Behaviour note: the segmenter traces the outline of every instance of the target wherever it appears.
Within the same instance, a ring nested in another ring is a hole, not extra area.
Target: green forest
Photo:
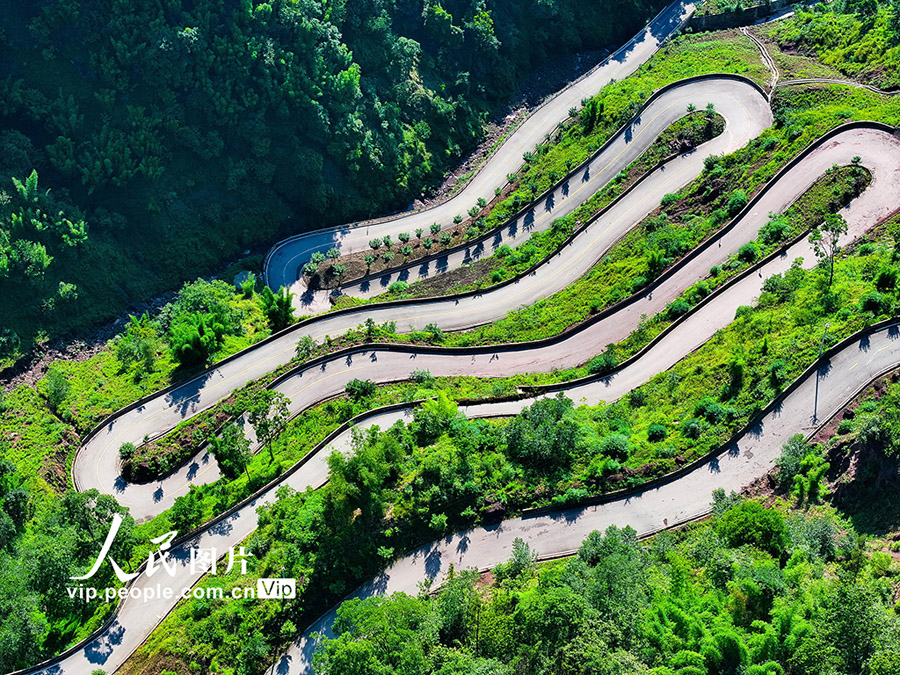
[[[699,178],[672,194],[567,289],[472,330],[445,334],[436,322],[416,331],[370,319],[342,335],[299,339],[292,359],[154,438],[118,446],[122,475],[137,482],[157,480],[206,447],[223,474],[140,523],[111,495],[75,490],[72,462],[87,433],[115,410],[197,372],[294,323],[290,294],[263,287],[253,275],[236,287],[233,265],[217,279],[200,278],[281,235],[401,209],[438,182],[482,138],[485,119],[506,107],[522,79],[553,57],[624,42],[661,3],[468,0],[252,1],[159,0],[143,5],[105,0],[41,0],[8,8],[0,23],[0,368],[55,336],[117,316],[127,304],[178,288],[158,311],[133,312],[113,339],[85,358],[59,359],[35,380],[0,390],[0,673],[35,664],[92,634],[113,611],[113,602],[80,602],[65,594],[65,579],[88,569],[114,517],[125,518],[111,555],[132,571],[145,559],[154,536],[200,527],[300,463],[318,446],[328,459],[328,484],[301,492],[285,488],[258,510],[259,526],[242,544],[253,553],[249,578],[297,578],[295,600],[182,600],[117,673],[254,675],[266,671],[309,624],[391,563],[438,538],[538,509],[575,507],[654,481],[722,447],[832,344],[900,313],[900,220],[896,214],[844,249],[817,247],[817,267],[794,266],[767,279],[753,305],[739,307],[728,325],[670,369],[657,373],[617,401],[593,405],[558,394],[505,418],[466,417],[465,404],[609,373],[727,284],[794,240],[819,241],[848,227],[839,213],[873,181],[862,156],[834,166],[782,213],[772,213],[758,236],[623,339],[569,369],[502,377],[437,377],[423,368],[401,382],[375,383],[361,370],[342,393],[288,420],[285,395],[267,389],[276,376],[347,348],[383,343],[463,347],[557,337],[631,294],[652,289],[659,276],[729,222],[785,163],[826,131],[850,119],[900,123],[900,100],[871,90],[827,83],[779,88],[770,98],[775,124],[735,153],[707,158]],[[417,593],[343,603],[332,638],[316,654],[316,675],[885,675],[900,672],[900,374],[872,386],[810,441],[791,437],[772,472],[743,495],[710,493],[711,517],[643,540],[625,526],[592,533],[567,559],[539,563],[540,543],[516,542],[511,558],[488,571],[454,570],[444,584],[423,584]],[[770,74],[755,43],[737,30],[675,37],[633,75],[588,98],[526,162],[516,189],[487,215],[487,231],[600,146],[655,88],[685,77],[710,72],[738,73],[764,85]],[[894,90],[900,83],[900,6],[846,0],[749,29],[767,45],[784,77],[842,77]],[[724,119],[700,100],[643,155],[572,215],[515,249],[504,247],[454,289],[487,288],[526,271],[683,140],[691,147],[723,132]],[[418,402],[406,422],[354,433],[351,453],[332,452],[322,442],[343,424],[397,401]],[[380,299],[438,294],[423,284],[393,288]],[[199,586],[230,588],[248,581],[235,574],[204,577]],[[254,455],[237,421],[244,415],[262,444]],[[91,586],[120,585],[106,565]]]
[[[133,3],[104,0],[43,0],[6,6],[0,24],[0,358],[10,360],[51,337],[114,317],[128,304],[169,290],[279,236],[403,209],[432,185],[482,138],[484,121],[491,112],[502,109],[524,77],[551,57],[622,43],[663,3],[640,0],[525,0],[513,3],[490,0],[279,0],[269,3],[251,1],[173,0]]]
[[[865,543],[828,513],[767,509],[758,502],[719,496],[712,521],[685,531],[661,534],[641,545],[633,529],[612,527],[589,535],[574,558],[558,563],[538,566],[527,544],[517,539],[511,559],[492,570],[490,585],[470,571],[452,576],[436,595],[403,596],[348,601],[339,608],[336,635],[316,655],[316,672],[323,675],[478,674],[549,673],[556,675],[829,675],[846,674],[891,675],[900,669],[900,623],[893,608],[892,577],[898,566],[885,551],[867,552]]]

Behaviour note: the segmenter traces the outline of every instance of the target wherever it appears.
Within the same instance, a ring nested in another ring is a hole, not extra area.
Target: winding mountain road
[[[389,219],[323,229],[289,238],[275,245],[267,257],[264,271],[267,284],[272,288],[289,287],[298,294],[301,303],[311,300],[304,296],[305,286],[300,279],[300,270],[313,253],[335,247],[345,254],[367,249],[371,238],[414,231],[418,226],[427,230],[435,222],[445,227],[451,226],[454,216],[464,214],[481,198],[490,201],[494,196],[494,188],[505,186],[507,174],[518,172],[524,154],[545,141],[545,136],[555,130],[558,123],[566,119],[570,108],[580,107],[581,100],[594,95],[613,79],[620,80],[631,74],[651,57],[671,34],[680,28],[693,12],[693,2],[677,1],[665,8],[638,34],[601,64],[556,94],[532,113],[484,164],[464,188],[450,199],[425,210],[398,215]],[[301,306],[299,313],[310,313]]]
[[[545,368],[545,362],[570,363],[594,353],[581,347],[590,331],[628,332],[627,327],[617,326],[618,313],[550,346],[499,353],[496,358],[485,349],[452,354],[447,350],[366,348],[291,375],[279,385],[292,399],[292,409],[298,410],[342,389],[344,383],[361,369],[373,380],[397,379],[412,368],[429,368],[434,374],[473,373],[491,375]],[[843,212],[851,226],[847,239],[859,234],[890,212],[900,179],[900,143],[890,133],[869,129],[850,129],[829,140],[785,174],[733,227],[698,251],[685,267],[702,275],[711,260],[722,259],[742,241],[752,238],[767,218],[770,206],[787,205],[828,167],[861,153],[873,174],[873,185]],[[674,363],[731,320],[737,306],[751,302],[765,277],[783,270],[799,255],[810,265],[813,259],[804,240],[785,253],[719,292],[631,364],[611,376],[561,388],[578,402],[611,401]],[[498,529],[468,534],[469,540],[485,541],[483,548],[470,545],[459,560],[466,565],[487,566],[505,557],[509,540],[518,535],[535,542],[534,535],[540,533],[539,550],[548,555],[560,547],[574,548],[587,529],[599,527],[638,503],[633,496],[619,504],[572,512],[575,516],[552,516],[511,522]],[[117,668],[176,603],[173,599],[147,603],[125,600],[113,626],[87,646],[45,672],[82,673],[93,667]],[[256,526],[256,506],[274,499],[275,487],[182,545],[174,553],[182,568],[175,577],[152,581],[143,575],[135,583],[136,588],[169,583],[175,599],[200,578],[188,572],[188,550],[194,546],[223,550],[247,537]],[[671,488],[648,491],[639,502],[642,508],[623,522],[634,523],[642,531],[661,517],[675,523],[679,514],[704,506],[711,490],[719,485],[719,474],[696,470],[691,481],[680,479]],[[819,397],[820,414],[844,401],[846,391],[855,391],[870,381],[873,370],[900,362],[900,352],[888,332],[859,369],[859,349],[845,350],[831,360],[857,358],[845,372],[833,369],[827,375],[841,373],[834,386],[823,387]],[[421,553],[398,562],[375,588],[405,588],[421,577],[422,566],[437,576],[452,557],[464,551],[451,540],[423,557]],[[738,485],[748,477],[762,475],[774,459],[784,433],[754,438],[764,451],[737,454],[743,464],[726,455],[737,473],[726,472],[722,486]],[[326,452],[318,452],[278,484],[299,489],[320,485],[327,479]],[[307,658],[312,646],[305,638],[281,662],[277,672],[309,672]],[[529,401],[473,406],[464,411],[471,416],[511,414]],[[789,415],[771,429],[802,429],[801,416]],[[660,286],[640,301],[664,303],[665,293]],[[384,424],[411,411],[401,410],[369,422]],[[782,405],[806,406],[792,394]],[[558,532],[557,522],[579,524]],[[333,444],[346,448],[346,438],[337,438]],[[681,497],[686,499],[684,507],[672,507]],[[502,538],[490,540],[491,532],[502,533]],[[705,494],[692,480],[706,484]],[[672,288],[685,288],[672,277]],[[545,531],[552,525],[553,538]],[[484,549],[491,555],[478,557]]]
[[[232,391],[290,361],[301,336],[308,335],[318,342],[356,327],[370,317],[378,323],[393,321],[401,333],[436,323],[445,331],[466,329],[503,318],[510,312],[566,288],[591,268],[623,236],[659,204],[660,195],[680,189],[702,172],[704,156],[736,151],[772,123],[772,116],[762,93],[749,81],[724,76],[699,78],[673,87],[653,101],[642,113],[642,124],[629,126],[574,178],[588,184],[591,171],[611,179],[632,161],[632,142],[648,146],[653,140],[649,133],[628,133],[633,127],[646,125],[657,134],[687,111],[686,101],[713,102],[726,120],[726,131],[693,152],[679,156],[647,176],[639,186],[617,200],[602,216],[588,225],[566,246],[531,274],[476,294],[367,306],[313,318],[270,341],[255,346],[234,359],[224,361],[202,375],[117,416],[88,439],[77,453],[72,470],[76,487],[110,492],[141,521],[168,507],[194,484],[210,483],[219,477],[217,465],[203,451],[172,475],[150,484],[129,484],[120,474],[118,449],[125,441],[139,444],[146,435],[152,439],[175,427],[178,423],[228,397]],[[641,312],[656,312],[666,295],[657,292],[640,306],[631,323],[618,319],[603,325],[615,328],[582,334],[576,349],[571,342],[558,344],[550,353],[535,354],[524,344],[518,356],[492,359],[495,349],[471,350],[453,359],[459,371],[488,375],[499,370],[508,373],[575,365],[610,342],[622,339],[636,326]],[[844,161],[846,152],[834,151],[825,158],[810,159],[810,171],[796,176],[800,192],[834,162]],[[561,185],[570,195],[561,197],[556,208],[572,210],[594,193]],[[297,395],[299,385],[287,381],[277,388],[292,399],[291,412],[303,410],[312,398]],[[376,381],[399,378],[411,368],[375,368],[370,364],[365,376]],[[334,377],[325,385],[306,385],[306,393],[341,390],[347,378]],[[788,189],[766,209],[779,210],[798,194]],[[739,237],[712,255],[718,260],[722,252],[733,252],[748,239]],[[692,281],[704,277],[712,264],[704,259],[692,272]],[[675,296],[684,288],[685,276],[667,286]],[[544,206],[534,222],[549,224],[550,217]],[[356,378],[360,362],[346,371]]]
[[[141,520],[166,508],[192,484],[209,482],[219,477],[215,462],[201,453],[177,473],[151,485],[129,485],[118,475],[118,446],[164,433],[181,421],[227,397],[232,390],[290,360],[299,337],[337,335],[371,317],[377,322],[396,321],[399,329],[436,322],[445,330],[458,330],[491,321],[567,286],[589,269],[610,247],[657,205],[662,194],[675,191],[698,175],[705,155],[735,150],[772,123],[771,113],[757,87],[735,78],[705,78],[681,84],[658,98],[626,136],[612,143],[591,171],[612,177],[633,159],[631,145],[644,135],[644,143],[668,125],[666,115],[684,114],[686,102],[713,103],[727,121],[726,132],[693,153],[679,157],[646,178],[532,274],[478,295],[364,307],[311,320],[223,363],[198,378],[148,400],[108,421],[79,449],[73,468],[76,487],[112,493]],[[768,188],[735,223],[690,255],[687,261],[634,302],[578,330],[541,343],[462,350],[409,347],[368,347],[351,350],[288,374],[275,387],[289,397],[295,414],[343,390],[347,381],[357,376],[381,382],[406,378],[412,369],[427,369],[437,376],[462,374],[488,376],[547,371],[584,362],[607,344],[628,336],[643,315],[656,312],[758,233],[770,211],[781,212],[833,164],[846,164],[858,154],[874,176],[871,186],[843,212],[850,226],[845,242],[863,233],[895,208],[895,196],[900,193],[900,141],[887,130],[855,127],[842,130],[814,149]],[[524,537],[545,556],[574,549],[589,531],[614,523],[647,532],[705,512],[713,488],[737,489],[769,470],[785,437],[809,427],[815,377],[807,376],[760,425],[737,440],[733,447],[684,476],[608,504],[508,522],[450,537],[400,560],[359,594],[411,589],[424,577],[439,578],[451,561],[467,567],[486,567],[507,558],[513,537]],[[117,670],[201,576],[189,573],[189,551],[194,545],[223,551],[245,539],[257,526],[256,506],[274,500],[277,487],[287,485],[297,490],[321,485],[327,478],[324,447],[245,506],[208,527],[173,551],[180,570],[174,577],[139,577],[132,586],[137,589],[160,585],[174,596],[150,602],[124,600],[112,624],[85,646],[48,665],[28,672],[87,674],[94,669]],[[676,325],[642,355],[609,377],[558,387],[577,402],[611,401],[674,364],[731,321],[736,307],[753,302],[765,277],[784,270],[798,256],[810,267],[815,258],[803,240],[778,257],[733,282]],[[900,362],[896,330],[886,329],[834,353],[819,379],[818,410],[823,418],[882,371]],[[275,672],[310,673],[309,656],[314,646],[307,632],[275,666]],[[594,187],[559,197],[551,215],[535,212],[534,227],[540,227],[592,194]],[[530,401],[473,405],[464,411],[472,417],[515,413]],[[363,425],[384,425],[411,413],[406,409],[371,416]],[[348,448],[346,434],[333,440],[334,447]],[[331,619],[326,615],[313,628],[327,629]]]

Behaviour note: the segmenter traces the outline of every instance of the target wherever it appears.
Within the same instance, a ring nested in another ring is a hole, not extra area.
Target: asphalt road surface
[[[516,172],[521,167],[523,154],[545,141],[545,135],[554,131],[558,122],[567,119],[570,107],[580,108],[581,100],[595,94],[613,79],[620,80],[631,74],[657,51],[659,47],[693,12],[693,4],[689,2],[675,2],[660,13],[648,26],[602,64],[559,92],[532,113],[485,163],[463,190],[450,199],[426,210],[404,214],[379,222],[352,224],[312,232],[288,239],[276,245],[268,256],[265,274],[267,284],[273,288],[294,286],[300,277],[300,270],[314,252],[336,247],[344,254],[367,249],[370,238],[392,235],[395,240],[398,233],[413,232],[418,226],[427,230],[435,221],[445,227],[451,226],[454,216],[463,215],[481,198],[490,201],[494,196],[494,188],[505,186],[507,174]]]
[[[563,289],[587,272],[617,241],[658,205],[661,194],[676,191],[700,174],[705,156],[731,151],[744,145],[773,121],[763,95],[749,83],[727,78],[692,81],[660,97],[642,116],[658,132],[669,125],[650,121],[668,114],[681,114],[690,100],[712,101],[727,119],[726,132],[691,153],[678,157],[648,176],[639,186],[621,199],[539,269],[515,282],[464,298],[447,297],[388,307],[364,306],[347,313],[323,315],[270,342],[264,343],[163,395],[155,397],[138,408],[117,416],[79,449],[72,469],[76,487],[81,490],[93,488],[114,494],[121,504],[129,507],[135,519],[144,520],[169,507],[176,497],[187,493],[191,484],[212,482],[219,477],[218,468],[209,456],[202,452],[166,479],[147,484],[129,484],[120,474],[118,449],[124,442],[141,443],[144,437],[155,438],[184,420],[228,397],[234,390],[290,361],[300,336],[307,335],[320,342],[327,335],[339,335],[371,318],[378,323],[393,321],[401,332],[436,323],[445,331],[460,330],[497,320],[523,305],[528,305]],[[507,371],[559,368],[561,362],[579,362],[633,330],[620,320],[603,323],[614,332],[595,330],[574,349],[571,343],[560,344],[552,359],[546,354],[531,354],[524,348],[520,358],[483,359],[470,362],[468,356],[461,359],[471,374],[484,361],[491,367],[480,374],[487,375],[501,368]],[[780,210],[822,172],[813,175],[798,171],[792,189],[786,186],[781,201],[772,202],[770,210]],[[604,165],[611,167],[597,171],[611,177],[630,162],[614,144]],[[594,194],[589,189],[576,193],[574,186],[563,205],[576,205]],[[664,295],[655,292],[648,302],[639,303],[641,312],[653,312]],[[733,249],[723,246],[718,253],[733,252],[749,239],[738,236]],[[376,380],[390,374],[387,370],[366,372],[367,378]],[[697,279],[706,275],[711,263],[693,270]],[[830,166],[831,159],[823,158],[810,171]],[[333,379],[329,391],[342,385],[340,379]],[[293,389],[284,392],[293,399]]]
[[[630,162],[631,143],[648,141],[665,126],[666,115],[681,114],[687,103],[713,102],[728,122],[725,133],[695,152],[676,159],[652,175],[539,270],[515,283],[465,299],[441,299],[388,308],[362,307],[359,311],[316,319],[110,421],[78,452],[72,472],[79,490],[94,487],[115,495],[139,519],[147,519],[167,507],[193,483],[207,483],[219,477],[214,461],[201,453],[174,475],[150,485],[128,485],[118,473],[118,446],[163,434],[179,422],[227,397],[234,389],[290,360],[299,337],[337,335],[371,317],[378,322],[394,320],[401,330],[436,322],[445,330],[458,330],[490,321],[563,288],[583,274],[621,237],[657,205],[662,194],[675,191],[699,173],[704,155],[737,149],[771,123],[771,112],[759,92],[748,84],[726,79],[700,81],[674,89],[632,127],[631,140],[594,169],[598,174],[616,175],[616,162]],[[732,228],[693,253],[690,262],[628,307],[584,329],[537,348],[475,349],[464,352],[369,347],[296,373],[280,384],[295,414],[340,391],[349,379],[360,377],[382,382],[404,378],[412,369],[427,369],[436,375],[463,374],[493,376],[542,371],[578,364],[632,332],[643,314],[653,314],[758,233],[770,211],[781,212],[833,164],[845,164],[858,154],[873,174],[873,185],[844,212],[850,226],[847,241],[866,231],[895,207],[895,196],[900,193],[900,142],[889,133],[865,129],[844,131],[806,158],[767,191],[763,199]],[[360,594],[411,589],[424,577],[439,579],[451,560],[468,567],[488,567],[506,558],[515,535],[531,541],[544,556],[574,549],[588,532],[614,522],[647,532],[705,512],[713,488],[736,489],[769,470],[785,437],[809,427],[813,382],[808,378],[758,430],[738,440],[732,450],[676,481],[620,502],[506,523],[449,538],[399,561]],[[174,577],[139,577],[136,589],[159,585],[171,589],[174,599],[123,602],[115,624],[84,647],[41,673],[87,673],[96,668],[115,671],[200,577],[188,573],[188,551],[194,545],[224,550],[246,538],[256,527],[256,506],[274,499],[274,488],[234,514],[208,528],[173,552],[181,571]],[[765,277],[784,270],[798,256],[810,267],[815,259],[804,241],[752,274],[734,282],[676,327],[632,364],[609,377],[568,387],[564,392],[578,402],[612,401],[676,362],[732,320],[736,307],[753,302]],[[886,330],[837,354],[819,377],[818,414],[824,418],[881,371],[900,362],[895,330]],[[297,489],[323,484],[328,474],[322,451],[281,482]],[[309,641],[304,638],[276,666],[276,672],[308,672]],[[471,416],[511,414],[527,402],[476,405],[465,411]],[[592,194],[593,186],[576,199],[573,189],[555,202],[553,218]],[[369,420],[382,425],[411,413],[406,410]],[[534,221],[547,223],[538,206]],[[335,447],[347,448],[347,438],[338,438]],[[331,625],[327,616],[317,626]]]
[[[428,575],[438,579],[453,559],[467,567],[488,567],[505,558],[515,535],[532,542],[544,556],[575,548],[586,533],[609,523],[630,524],[643,533],[703,512],[715,487],[738,488],[769,470],[785,437],[809,427],[812,408],[810,382],[805,382],[783,402],[780,413],[770,415],[754,433],[737,441],[735,449],[674,482],[620,502],[534,518],[514,520],[497,527],[476,530],[442,542],[400,561],[361,594],[415,588],[415,583]],[[826,144],[771,188],[763,200],[720,240],[700,249],[696,264],[698,271],[751,237],[766,220],[770,205],[787,204],[830,165],[860,154],[874,175],[873,185],[843,213],[852,227],[847,239],[862,233],[894,207],[892,199],[900,186],[900,144],[888,133],[854,129]],[[362,349],[356,354],[295,375],[282,384],[296,411],[342,388],[346,380],[363,373],[374,380],[402,378],[402,368],[426,368],[437,374],[463,373],[503,374],[544,367],[544,362],[568,363],[593,352],[565,340],[537,350],[512,351],[497,358],[485,351],[473,354],[401,353],[379,348]],[[751,302],[766,277],[787,267],[797,257],[803,257],[806,267],[813,263],[806,242],[801,242],[756,272],[727,287],[628,367],[609,377],[570,387],[564,392],[578,402],[612,401],[674,363],[730,321],[736,307]],[[130,655],[176,603],[172,599],[150,602],[125,600],[116,623],[98,639],[46,672],[79,674],[95,667],[116,668]],[[900,362],[896,331],[887,330],[839,352],[821,372],[818,403],[819,416],[823,419],[880,372]],[[200,578],[188,572],[188,551],[191,546],[214,547],[221,551],[245,539],[256,527],[256,506],[274,499],[274,488],[238,512],[212,526],[174,552],[182,570],[174,577],[139,578],[134,587],[169,585],[176,599]],[[313,457],[281,483],[297,489],[319,486],[328,478],[324,452]],[[278,672],[309,672],[307,658],[312,646],[304,637],[278,665]],[[528,401],[474,406],[464,411],[471,416],[511,414]],[[616,332],[619,314],[593,325]],[[646,302],[663,302],[660,288]],[[388,424],[392,418],[373,418],[372,423]],[[336,447],[348,447],[345,438],[335,440]],[[405,417],[410,411],[398,411],[393,418]],[[315,628],[330,625],[327,616]]]

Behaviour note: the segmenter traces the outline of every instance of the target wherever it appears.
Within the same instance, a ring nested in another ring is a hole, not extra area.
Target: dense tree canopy
[[[65,229],[66,246],[84,239],[84,221],[92,226],[86,248],[46,279],[77,284],[86,313],[50,315],[9,302],[10,326],[24,335],[49,324],[65,326],[110,313],[110,293],[119,303],[178,283],[252,243],[273,237],[281,224],[294,231],[372,215],[408,204],[481,138],[484,115],[506,100],[527,71],[554,55],[618,42],[638,28],[660,1],[624,0],[585,3],[574,0],[529,0],[513,3],[490,0],[279,0],[263,3],[252,0],[128,3],[111,0],[42,0],[5,12],[0,23],[0,143],[8,156],[0,157],[0,188],[13,199],[0,210],[21,209],[11,178],[24,182],[36,167],[50,184],[68,188],[76,208],[52,209],[45,238]],[[49,243],[21,235],[15,248],[0,235],[0,271],[8,265],[38,275],[55,252]]]

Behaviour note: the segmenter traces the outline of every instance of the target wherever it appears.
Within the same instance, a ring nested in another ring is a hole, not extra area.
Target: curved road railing
[[[264,495],[256,495],[245,504],[243,509],[239,509],[223,517],[223,519],[217,522],[225,522],[229,516],[234,516],[242,511],[246,511],[249,507],[251,511],[255,505]],[[305,466],[310,463],[314,462],[315,457],[311,457],[300,466]],[[296,476],[300,467],[294,470],[287,477]],[[112,622],[111,629],[115,626],[118,616]],[[240,533],[236,533],[235,536],[239,536]],[[283,479],[279,483],[283,483]]]
[[[209,524],[183,537],[178,540],[186,545],[196,540],[200,537],[211,536],[227,536],[238,541],[242,538],[241,533],[246,531],[249,526],[251,532],[254,524],[248,524],[251,517],[255,515],[255,506],[265,499],[267,494],[266,492],[260,492],[246,500],[240,505],[219,516],[211,525]],[[133,616],[140,614],[148,614],[146,610],[142,610],[129,614],[129,609],[127,601],[117,608],[116,613],[111,619],[105,630],[94,635],[84,646],[92,646],[91,654],[96,658],[103,658],[105,662],[110,662],[110,657],[114,650],[117,654],[113,662],[124,660],[122,654],[122,650],[115,650],[116,640],[118,640],[118,644],[122,644],[122,634],[127,632],[125,629],[126,621],[131,621]],[[62,655],[48,663],[44,664],[37,668],[30,669],[28,672],[34,672],[39,669],[43,669],[51,666],[58,665],[58,668],[52,669],[58,672],[79,672],[77,668],[74,670],[66,670],[64,667],[67,657],[73,657],[80,653],[88,651],[88,650],[73,649],[67,651],[66,655]],[[311,453],[306,459],[281,477],[276,483],[280,485],[296,477],[303,472],[299,469],[312,467],[316,461],[317,454]],[[401,354],[420,353],[424,355],[430,355],[438,354],[440,351],[432,348],[416,349],[412,350],[408,347],[395,347],[387,346],[378,348],[381,352],[397,354]],[[515,352],[520,353],[524,353],[530,351],[534,351],[534,345],[513,345],[493,348],[493,352],[511,353]],[[117,414],[96,428],[88,437],[88,441],[95,437],[106,429],[115,425],[122,415]],[[160,398],[159,393],[154,395],[132,405],[127,407],[125,411],[130,412],[134,412]],[[244,357],[248,356],[254,353],[259,354],[258,345],[248,350],[225,361],[228,363],[233,363]],[[457,350],[451,354],[444,353],[443,356],[469,356],[475,351],[485,356],[488,353],[484,350]],[[298,370],[285,375],[278,383],[279,384],[290,382],[299,375],[303,377],[303,372]],[[164,608],[165,610],[162,614],[157,617],[152,616],[144,617],[145,621],[149,620],[153,625],[143,624],[151,629],[158,623],[168,610]],[[819,150],[821,146],[813,146],[802,153],[804,159],[813,156]],[[226,524],[231,528],[231,531],[225,535],[215,533],[216,526]],[[285,336],[288,332],[273,336],[263,343],[265,345],[274,343]],[[688,324],[688,322],[683,322],[673,329],[667,336],[676,334],[677,330],[683,330]],[[471,413],[474,415],[480,414],[478,408],[484,406],[481,404],[471,406]],[[168,389],[163,393],[168,394],[174,394],[178,389],[185,385],[180,385]],[[212,370],[203,375],[198,381],[202,384],[204,380],[202,378],[208,378],[216,371]],[[373,347],[356,349],[355,353],[366,353],[367,350],[372,352]],[[520,400],[506,401],[506,403],[520,406],[525,404]],[[884,133],[887,128],[883,128],[877,129],[873,126],[869,131]],[[844,131],[866,131],[863,127],[858,126]],[[127,642],[133,643],[136,635],[133,633],[127,636]],[[739,218],[752,215],[750,210],[746,209]],[[579,383],[575,386],[594,385],[599,383],[595,382]],[[382,307],[380,306],[371,306],[362,309],[371,311]],[[110,653],[104,657],[104,644],[110,649]],[[310,477],[304,476],[302,480],[312,480],[316,479],[316,474]],[[240,530],[233,525],[239,521],[244,530]],[[401,306],[404,304],[413,304],[408,301],[401,301],[395,306]],[[710,304],[697,310],[706,310],[716,303],[709,303]],[[701,311],[692,313],[692,318],[701,316]],[[331,438],[331,442],[335,442],[340,438],[340,434]],[[390,411],[395,413],[402,412],[401,408]],[[659,368],[654,361],[654,365],[648,366],[652,370],[654,367]],[[591,325],[596,325],[601,323],[598,319]],[[310,322],[304,322],[307,326],[312,325],[314,321]],[[541,344],[541,348],[553,345],[548,344]],[[659,342],[652,347],[656,348],[663,343]],[[318,473],[319,481],[325,479]],[[616,312],[622,312],[624,308],[618,308]],[[759,199],[753,203],[758,206]],[[307,365],[303,370],[309,370]],[[718,297],[725,297],[723,293]],[[110,638],[104,643],[106,637]],[[876,152],[875,147],[871,151]],[[118,636],[114,635],[117,630]],[[795,164],[795,168],[800,164]],[[622,203],[620,199],[617,203]],[[352,354],[347,354],[347,356],[352,356]],[[89,658],[88,663],[92,663]],[[608,209],[605,213],[609,213]],[[746,278],[750,278],[749,274]],[[217,368],[221,366],[220,363]],[[191,585],[196,581],[194,580]]]
[[[427,228],[433,221],[448,226],[456,213],[465,213],[479,198],[493,199],[493,188],[504,184],[506,175],[520,169],[522,152],[533,149],[565,117],[568,109],[578,105],[583,97],[594,94],[612,79],[621,79],[630,74],[655,53],[665,40],[681,28],[693,12],[693,3],[678,0],[667,6],[639,33],[606,59],[538,107],[503,143],[481,167],[465,188],[449,199],[422,210],[397,214],[387,219],[335,226],[293,236],[274,245],[267,254],[264,264],[264,274],[267,284],[273,287],[292,285],[298,278],[293,272],[284,272],[289,267],[294,271],[298,266],[291,262],[287,265],[276,258],[287,256],[291,261],[308,256],[311,252],[336,246],[346,253],[364,249],[370,236],[395,234],[399,228],[411,230],[418,226]],[[348,241],[347,234],[366,232],[354,243]],[[599,74],[605,69],[610,70],[609,76]]]

